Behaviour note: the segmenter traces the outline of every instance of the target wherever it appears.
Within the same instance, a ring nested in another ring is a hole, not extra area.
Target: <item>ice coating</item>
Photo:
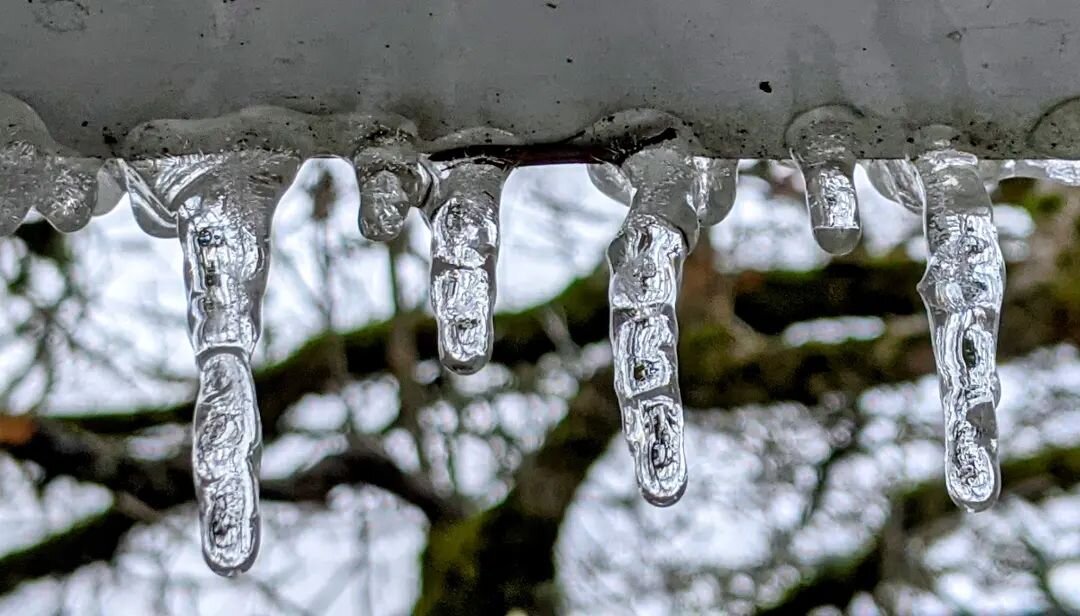
[[[618,167],[610,163],[587,164],[587,170],[590,180],[597,189],[610,198],[624,205],[630,205],[635,190],[625,175]]]
[[[729,214],[734,204],[738,177],[737,160],[711,158],[706,156],[692,156],[690,160],[696,174],[693,199],[700,224],[704,226],[711,226],[719,223]],[[635,190],[621,169],[610,163],[588,165],[588,174],[595,187],[612,199],[626,205],[630,205]]]
[[[12,234],[21,225],[33,202],[27,198],[28,191],[34,191],[40,180],[37,174],[36,153],[34,146],[21,142],[5,146],[0,152],[0,235],[5,236]]]
[[[861,229],[856,192],[853,177],[855,164],[853,128],[857,116],[845,107],[827,106],[809,111],[796,118],[787,130],[787,140],[793,160],[804,176],[806,200],[814,237],[821,248],[834,255],[845,255],[855,248],[861,236]]]
[[[872,159],[862,163],[873,186],[884,197],[898,203],[913,213],[922,215],[924,198],[922,184],[914,165],[906,159]]]
[[[259,150],[206,154],[194,154],[126,164],[124,171],[133,208],[164,228],[170,217],[181,243],[188,300],[188,330],[201,377],[193,430],[193,463],[205,561],[217,573],[228,577],[248,569],[255,560],[259,544],[258,481],[261,430],[249,360],[260,332],[262,298],[266,284],[270,257],[269,244],[272,216],[283,187],[300,164],[293,155]]]
[[[406,143],[398,145],[364,148],[353,157],[360,193],[359,226],[362,234],[369,239],[377,241],[389,241],[398,236],[403,229],[410,207],[422,207],[432,185],[431,175],[415,151]]]
[[[1017,177],[1047,180],[1070,186],[1080,186],[1080,161],[1070,160],[1040,159],[1023,159],[1021,160],[1006,160],[980,161],[979,169],[985,180],[994,181]]]
[[[453,163],[439,169],[438,195],[425,207],[425,215],[432,232],[430,281],[432,305],[437,324],[439,356],[443,365],[458,374],[472,374],[484,366],[490,358],[494,341],[493,312],[496,295],[496,266],[500,242],[499,205],[502,186],[508,172],[504,168],[481,161],[466,160]]]
[[[57,230],[67,233],[76,231],[86,226],[98,205],[98,174],[102,166],[102,160],[83,158],[57,144],[49,134],[44,124],[34,111],[14,97],[0,93],[0,236],[14,233],[32,206]]]
[[[998,437],[995,410],[1000,397],[1000,384],[996,369],[996,343],[1005,282],[1005,266],[992,217],[991,203],[979,173],[975,156],[952,149],[946,142],[933,144],[914,161],[924,184],[926,199],[924,227],[928,249],[927,271],[917,287],[927,308],[943,406],[945,429],[945,470],[947,490],[955,503],[969,511],[981,511],[991,506],[999,496],[1001,480],[997,451]]]
[[[676,148],[655,148],[635,154],[623,166],[636,189],[627,219],[606,252],[612,277],[609,288],[610,322],[616,390],[624,429],[642,496],[657,507],[675,504],[683,494],[688,480],[683,443],[683,410],[679,388],[677,356],[678,328],[675,309],[684,261],[697,240],[698,223],[695,195],[696,170],[691,159]]]

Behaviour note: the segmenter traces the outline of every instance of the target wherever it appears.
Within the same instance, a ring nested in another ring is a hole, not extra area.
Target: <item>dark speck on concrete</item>
[[[545,5],[550,8],[553,9],[557,9],[558,7],[556,3],[552,2],[546,2]]]
[[[570,57],[566,58],[566,61],[568,64],[573,63],[573,58],[568,58]]]
[[[963,37],[963,33],[959,30],[955,30],[950,32],[945,36],[950,39],[956,42],[960,42]]]
[[[773,90],[769,81],[763,81],[759,83],[759,89],[766,93],[772,93]]]

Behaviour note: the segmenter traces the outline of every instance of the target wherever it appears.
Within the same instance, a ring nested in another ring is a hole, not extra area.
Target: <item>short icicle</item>
[[[433,184],[431,175],[415,149],[415,130],[399,129],[381,143],[365,145],[354,154],[352,161],[355,166],[360,194],[359,227],[363,236],[374,241],[390,241],[397,237],[404,227],[410,207],[422,207]]]
[[[996,352],[999,322],[1005,283],[1005,266],[992,216],[992,205],[979,173],[977,157],[954,148],[955,131],[945,126],[930,126],[917,132],[915,165],[924,185],[926,199],[924,228],[928,249],[927,270],[917,289],[926,305],[931,326],[931,336],[939,377],[945,427],[945,472],[947,489],[955,504],[973,513],[992,507],[1001,490],[996,409],[1000,396],[1000,384],[996,368]]]
[[[862,162],[873,187],[885,198],[898,203],[912,213],[922,215],[923,211],[924,197],[921,181],[912,162],[906,159],[871,159]]]
[[[692,161],[696,171],[695,183],[698,218],[702,226],[713,226],[723,221],[731,211],[734,205],[738,180],[738,161],[734,159],[723,159],[706,156],[693,156]]]
[[[793,159],[804,175],[806,200],[814,237],[821,248],[834,255],[843,255],[853,251],[861,236],[861,229],[856,192],[853,177],[856,158],[854,154],[855,134],[859,116],[852,110],[843,106],[831,105],[813,109],[798,116],[787,129],[786,139]]]
[[[463,159],[429,164],[435,185],[422,211],[431,230],[430,296],[438,332],[438,351],[442,365],[458,374],[468,375],[479,371],[490,359],[494,342],[493,312],[497,293],[496,268],[500,244],[500,202],[502,187],[510,170],[499,162],[486,159]],[[435,143],[434,148],[448,149],[467,135],[455,135]],[[513,139],[509,134],[499,133],[507,142]]]
[[[250,359],[261,328],[261,305],[268,275],[271,221],[285,181],[295,173],[300,160],[291,154],[256,149],[206,154],[191,154],[121,164],[139,225],[156,235],[166,235],[170,220],[181,242],[188,299],[188,328],[199,371],[200,385],[195,408],[192,457],[204,557],[211,569],[222,576],[233,576],[250,568],[258,553],[260,534],[258,487],[261,429]]]
[[[700,187],[693,159],[680,144],[665,144],[641,151],[628,158],[622,167],[635,189],[631,206],[622,228],[606,252],[612,276],[609,287],[610,321],[616,392],[639,487],[644,498],[656,506],[669,506],[680,500],[687,484],[687,469],[685,456],[683,407],[679,388],[677,356],[678,328],[675,308],[685,259],[697,242],[699,225],[696,189]]]

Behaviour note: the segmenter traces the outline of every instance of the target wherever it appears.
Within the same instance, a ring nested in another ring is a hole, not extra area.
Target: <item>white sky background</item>
[[[582,614],[651,614],[711,612],[720,604],[739,614],[756,599],[775,596],[816,563],[856,550],[885,519],[885,490],[900,483],[941,476],[940,417],[936,381],[929,377],[912,384],[876,388],[856,401],[870,421],[857,434],[859,452],[831,471],[821,511],[803,523],[802,512],[819,479],[814,468],[849,431],[842,404],[817,408],[783,404],[721,412],[689,412],[687,447],[692,483],[679,505],[661,510],[646,505],[636,494],[629,456],[620,438],[598,462],[568,515],[558,544],[559,580],[569,611]],[[92,565],[63,580],[27,584],[0,603],[0,614],[286,614],[406,614],[417,594],[426,520],[419,512],[374,488],[335,489],[327,508],[264,504],[263,550],[252,572],[236,581],[217,578],[201,563],[194,508],[180,508],[163,522],[134,532],[115,566]],[[167,404],[194,396],[193,360],[184,323],[184,293],[178,242],[144,237],[124,203],[73,237],[77,280],[88,296],[86,315],[65,307],[59,313],[83,352],[59,357],[51,386],[42,370],[23,371],[36,349],[11,329],[31,311],[24,300],[7,298],[8,321],[0,325],[0,385],[18,383],[5,394],[7,409],[53,413],[83,413]],[[924,550],[921,560],[937,596],[911,586],[896,588],[897,605],[923,614],[964,610],[1020,613],[1042,607],[1036,579],[1028,573],[1036,556],[1048,563],[1050,584],[1061,604],[1080,610],[1080,491],[1033,504],[1007,498],[993,512],[969,517]],[[361,240],[350,208],[337,207],[325,225],[313,224],[306,200],[285,199],[275,217],[273,262],[264,309],[265,333],[255,357],[258,364],[279,360],[328,325],[346,331],[391,314],[386,250]],[[548,300],[573,279],[595,270],[626,209],[594,191],[582,166],[517,170],[504,190],[498,309],[518,309]],[[498,464],[484,435],[496,425],[527,449],[536,446],[574,392],[566,367],[553,358],[542,361],[546,389],[536,394],[499,393],[513,377],[497,365],[457,382],[462,390],[489,394],[464,409],[436,408],[428,416],[436,430],[472,432],[431,446],[454,464],[434,478],[488,504],[506,492]],[[1072,348],[1043,350],[1002,368],[1001,447],[1007,456],[1080,441],[1080,359]],[[732,215],[711,232],[725,269],[810,268],[826,262],[814,243],[800,201],[765,202],[763,180],[745,177]],[[263,477],[285,476],[345,446],[336,429],[348,420],[367,431],[386,427],[396,411],[396,388],[385,380],[351,386],[341,395],[308,396],[287,419],[304,433],[282,438],[264,451]],[[16,549],[109,504],[104,489],[55,480],[40,501],[18,466],[5,459],[0,466],[1,550]],[[873,252],[885,252],[920,227],[918,218],[881,199],[860,176],[864,241]],[[879,335],[881,320],[862,318],[798,324],[783,335],[790,344]],[[418,305],[426,302],[427,231],[414,211],[414,251],[400,260],[407,296]],[[167,456],[184,443],[185,431],[172,429],[132,444],[139,456]],[[33,297],[44,303],[56,296],[61,284],[50,264],[42,261],[33,278]],[[996,214],[1004,236],[1024,237],[1032,227],[1022,210],[1003,207]],[[417,455],[407,438],[390,431],[385,446],[405,467],[415,467]],[[23,258],[16,241],[0,243],[0,273],[9,277]],[[603,362],[611,351],[602,343],[586,349],[585,365]],[[874,613],[868,597],[852,607],[855,613]],[[335,256],[326,272],[320,246]],[[1013,243],[1010,253],[1022,257],[1024,245]],[[919,242],[909,243],[912,256],[923,252]]]

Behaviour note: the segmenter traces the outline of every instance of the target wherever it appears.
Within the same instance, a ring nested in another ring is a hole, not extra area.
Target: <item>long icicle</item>
[[[696,188],[700,187],[699,172],[683,148],[671,144],[645,150],[629,157],[622,167],[635,189],[629,213],[607,253],[611,276],[609,289],[610,321],[616,392],[621,411],[624,432],[633,460],[637,479],[643,498],[656,506],[667,506],[676,503],[685,491],[688,476],[684,449],[684,418],[678,379],[676,305],[684,261],[697,242],[699,226]]]
[[[482,368],[490,359],[494,341],[493,311],[497,292],[496,271],[500,240],[499,208],[502,186],[509,172],[504,167],[481,160],[461,160],[438,167],[438,191],[423,209],[432,233],[430,281],[431,301],[437,325],[439,357],[443,365],[458,374],[472,374]]]
[[[991,202],[979,173],[977,157],[955,149],[951,142],[955,133],[947,127],[933,126],[921,129],[916,140],[919,149],[915,164],[923,183],[926,198],[924,228],[928,249],[927,269],[917,288],[925,303],[929,317],[945,422],[945,472],[947,489],[954,503],[969,511],[980,511],[992,506],[1001,491],[996,410],[1000,397],[1000,384],[996,368],[996,346],[1005,282],[1005,267],[993,220]]]
[[[853,152],[858,115],[847,107],[833,105],[813,109],[797,117],[788,128],[786,138],[793,159],[803,173],[806,199],[814,237],[821,248],[834,255],[843,255],[853,251],[861,236],[861,226],[853,177],[856,158]]]
[[[171,215],[184,257],[184,274],[188,295],[188,326],[201,378],[193,424],[193,463],[204,557],[211,570],[226,577],[248,570],[257,556],[260,534],[258,480],[262,432],[249,359],[261,330],[261,306],[270,260],[269,245],[272,217],[285,180],[294,174],[300,161],[291,155],[258,149],[223,153],[188,155],[124,164],[131,201],[141,225],[150,219],[163,225]]]

